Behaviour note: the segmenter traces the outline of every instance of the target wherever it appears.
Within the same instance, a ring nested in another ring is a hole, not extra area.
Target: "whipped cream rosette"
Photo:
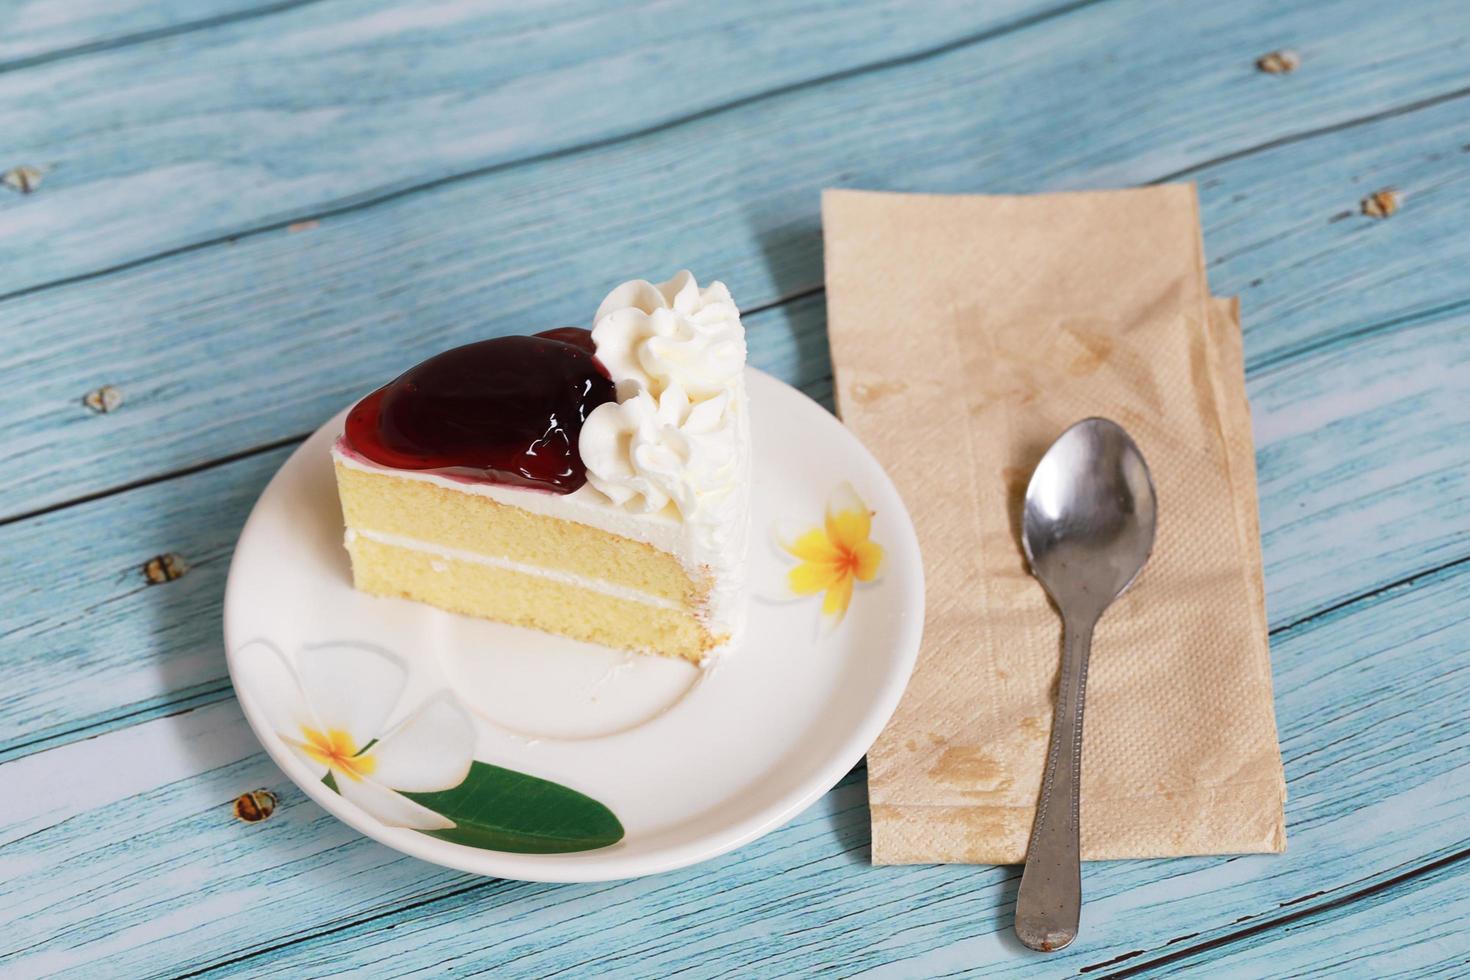
[[[599,405],[588,417],[580,434],[579,449],[590,485],[616,505],[637,513],[670,512],[685,525],[693,559],[711,588],[710,623],[734,634],[743,620],[743,568],[748,535],[749,462],[748,417],[743,372],[746,355],[744,329],[728,290],[718,281],[702,289],[689,271],[681,271],[664,284],[634,280],[616,287],[600,305],[592,332],[597,355],[616,385],[617,401]]]

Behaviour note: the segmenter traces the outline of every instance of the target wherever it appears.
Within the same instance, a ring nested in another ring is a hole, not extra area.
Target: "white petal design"
[[[295,670],[286,656],[269,641],[258,639],[248,642],[239,649],[237,659],[241,685],[249,693],[252,703],[264,712],[272,729],[285,739],[302,739],[302,727],[319,728],[319,723],[304,694]]]
[[[819,641],[832,635],[845,619],[845,612],[830,614],[823,611],[818,614],[816,634]]]
[[[475,732],[473,722],[462,706],[446,692],[431,698],[370,750],[374,761],[373,780],[393,789],[415,792],[441,791],[459,785],[469,772],[475,746]]]
[[[868,508],[864,501],[860,498],[851,484],[847,482],[843,482],[834,489],[827,503],[827,515],[846,511],[867,512]]]
[[[341,643],[305,647],[297,656],[297,672],[307,700],[324,729],[346,731],[359,748],[381,734],[404,689],[407,671],[393,655],[372,647]]]
[[[795,563],[799,561],[789,550],[804,533],[821,526],[819,521],[810,520],[802,522],[785,519],[774,521],[772,527],[771,541],[778,554],[788,562]]]
[[[779,561],[764,560],[764,572],[753,576],[752,594],[759,599],[770,602],[789,602],[812,598],[810,595],[799,595],[790,588],[789,579],[790,570],[801,562],[788,549],[803,534],[813,528],[813,522],[776,521],[772,526],[769,542],[770,551]]]
[[[751,593],[752,597],[763,602],[780,604],[791,603],[812,597],[808,595],[799,595],[790,589],[785,574],[778,581],[758,583]]]
[[[305,752],[305,744],[296,738],[282,737],[284,741],[302,763],[311,771],[315,779],[321,780],[329,771],[327,766],[317,758]]]
[[[337,773],[334,778],[341,796],[386,826],[422,830],[451,829],[456,825],[447,818],[370,779],[355,780]]]

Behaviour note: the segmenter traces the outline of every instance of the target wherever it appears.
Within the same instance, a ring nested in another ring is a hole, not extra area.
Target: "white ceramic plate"
[[[237,543],[224,600],[225,637],[231,674],[246,717],[271,757],[311,798],[360,832],[404,853],[464,871],[525,880],[584,881],[626,878],[678,868],[727,852],[781,826],[837,783],[862,757],[896,707],[915,663],[923,620],[923,583],[919,551],[910,519],[889,479],[859,441],[822,407],[767,374],[748,372],[755,460],[749,577],[753,594],[747,638],[711,671],[666,658],[626,654],[353,590],[329,452],[346,412],[324,425],[291,456],[260,497]],[[422,789],[439,775],[402,774],[415,743],[427,769],[452,767],[453,748],[424,755],[423,744],[454,735],[455,716],[462,719],[464,751],[480,762],[551,781],[598,801],[616,816],[624,835],[612,845],[567,853],[515,853],[451,842],[394,821],[399,789]],[[856,584],[847,613],[836,626],[822,612],[824,593],[778,602],[797,559],[777,545],[777,532],[824,529],[824,511],[855,494],[873,514],[868,538],[883,550],[875,580]],[[413,729],[371,775],[389,787],[340,795],[322,781],[323,768],[288,745],[290,710],[304,695],[320,716],[352,714],[364,732],[358,743]],[[420,707],[448,699],[464,709],[428,723]],[[343,658],[361,650],[365,667],[341,673]]]

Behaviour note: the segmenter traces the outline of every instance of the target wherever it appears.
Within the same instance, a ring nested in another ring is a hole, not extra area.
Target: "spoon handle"
[[[1015,930],[1022,943],[1033,950],[1048,952],[1066,947],[1077,935],[1081,902],[1079,811],[1083,710],[1086,676],[1094,622],[1065,619],[1063,650],[1055,711],[1042,787],[1016,903]]]

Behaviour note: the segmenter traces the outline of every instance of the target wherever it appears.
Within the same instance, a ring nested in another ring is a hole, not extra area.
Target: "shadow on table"
[[[778,299],[743,311],[746,315],[778,305],[777,314],[746,322],[755,355],[751,360],[832,408],[830,393],[831,364],[826,331],[825,297],[822,291],[822,238],[819,220],[814,214],[781,224],[760,209],[750,215],[750,221],[756,226],[762,254]],[[790,362],[781,363],[787,345],[762,333],[783,330],[789,335]]]
[[[863,760],[812,808],[820,814],[818,819],[826,823],[843,862],[861,867],[871,867],[871,832],[867,785],[866,760]]]
[[[224,588],[235,543],[254,502],[285,454],[271,451],[258,457],[166,480],[145,491],[151,496],[141,522],[138,561],[149,584],[141,591],[149,627],[157,703],[177,709],[197,707],[230,698],[232,693],[225,660],[222,621]]]
[[[852,868],[851,873],[871,880],[867,883],[887,893],[898,886],[894,879],[904,879],[903,889],[912,891],[911,901],[894,903],[895,915],[930,904],[955,899],[972,899],[984,893],[980,916],[989,911],[988,927],[974,932],[989,932],[1004,950],[1019,955],[1035,955],[1020,943],[1014,932],[1014,912],[1022,871],[1021,866],[965,865],[938,865],[873,866],[866,763],[865,759],[816,805],[821,810],[840,849],[843,862]]]

